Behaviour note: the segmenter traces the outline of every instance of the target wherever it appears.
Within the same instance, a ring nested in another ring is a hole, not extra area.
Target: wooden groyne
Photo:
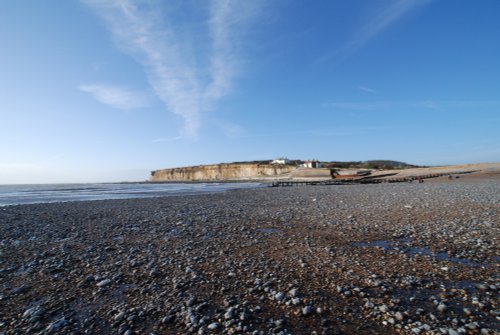
[[[421,182],[425,179],[435,178],[445,176],[450,176],[462,174],[467,174],[478,171],[459,171],[461,172],[447,173],[437,173],[418,176],[405,177],[397,178],[391,178],[381,179],[380,177],[372,176],[358,178],[340,179],[323,180],[309,181],[277,181],[270,184],[270,187],[280,187],[303,186],[307,186],[314,185],[312,186],[342,185],[365,184],[395,183],[406,182],[412,182],[414,181]]]
[[[341,180],[343,181],[333,179],[331,180],[309,181],[280,181],[274,182],[269,186],[274,187],[299,186],[320,185],[322,186],[329,185],[346,185],[351,184],[354,182],[351,180]]]
[[[423,181],[424,179],[428,179],[440,177],[445,176],[451,176],[463,174],[469,174],[478,171],[457,171],[459,172],[447,173],[438,173],[416,176],[396,178],[380,179],[376,179],[368,180],[371,178],[365,178],[361,180],[360,179],[360,183],[373,183],[371,182],[380,183],[391,183],[404,182]]]

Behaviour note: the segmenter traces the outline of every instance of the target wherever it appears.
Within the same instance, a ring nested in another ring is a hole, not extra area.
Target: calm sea
[[[175,183],[170,184],[132,183],[96,183],[94,184],[61,184],[27,185],[0,185],[0,206],[41,203],[93,200],[137,198],[155,197],[173,195],[201,194],[205,193],[220,192],[232,189],[251,188],[262,187],[262,184],[254,183]]]

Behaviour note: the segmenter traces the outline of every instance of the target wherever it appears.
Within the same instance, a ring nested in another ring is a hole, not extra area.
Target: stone
[[[216,322],[214,322],[210,324],[206,327],[210,330],[214,330],[218,329],[220,325]]]
[[[112,281],[111,279],[106,279],[99,281],[96,285],[101,288],[102,287],[104,287],[109,285],[113,282]]]
[[[42,308],[40,306],[36,306],[28,309],[23,313],[23,318],[27,319],[29,323],[36,323],[42,317],[44,312]]]
[[[442,313],[446,311],[447,307],[444,303],[439,303],[437,307],[437,311],[441,312]]]
[[[248,314],[244,312],[243,311],[240,315],[239,319],[242,321],[244,321],[248,319]]]
[[[31,286],[29,285],[23,285],[21,286],[16,288],[11,292],[14,294],[23,294],[28,292],[31,288]]]
[[[283,292],[280,292],[276,293],[274,297],[277,301],[281,301],[285,299],[285,294]]]
[[[302,314],[305,316],[307,316],[313,313],[313,309],[312,307],[308,305],[308,306],[303,307],[302,310]]]
[[[63,317],[63,318],[57,320],[51,323],[47,326],[46,331],[50,333],[52,332],[56,332],[62,328],[67,324],[67,320]]]
[[[170,316],[166,316],[161,319],[161,323],[164,324],[168,324],[172,322],[173,321],[173,317],[169,315]]]
[[[25,310],[23,314],[23,318],[28,318],[35,314],[39,309],[38,305]]]
[[[381,312],[386,313],[390,310],[389,309],[387,305],[383,304],[384,305],[380,305],[378,308]]]
[[[233,319],[235,317],[235,313],[236,311],[234,307],[230,307],[226,312],[224,315],[224,317],[226,320]]]
[[[122,311],[120,312],[116,315],[115,314],[114,321],[119,322],[123,320],[124,318],[125,320],[126,313]]]
[[[186,304],[188,307],[192,307],[196,302],[196,298],[195,297],[191,297],[186,303]]]

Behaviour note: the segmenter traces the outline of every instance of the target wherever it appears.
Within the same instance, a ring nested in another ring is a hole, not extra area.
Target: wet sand
[[[422,184],[414,183],[335,186],[312,186],[239,190],[218,194],[125,200],[113,200],[0,207],[0,334],[364,334],[493,334],[499,330],[498,288],[499,284],[499,227],[500,179],[497,174],[481,175],[471,174],[452,180],[442,177]]]

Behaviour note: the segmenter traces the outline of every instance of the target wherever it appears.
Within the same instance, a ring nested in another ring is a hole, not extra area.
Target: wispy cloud
[[[451,108],[475,108],[500,107],[500,101],[493,100],[477,101],[441,101],[423,100],[421,101],[382,101],[368,102],[364,103],[343,101],[330,102],[322,104],[323,107],[341,110],[364,111],[378,110],[398,108],[421,108],[439,111],[440,110],[445,110]]]
[[[98,101],[117,109],[134,109],[147,107],[150,103],[151,98],[150,95],[142,92],[138,92],[115,86],[99,84],[93,84],[89,85],[80,85],[79,89],[84,92],[89,93]]]
[[[186,136],[194,138],[201,125],[202,113],[213,108],[215,103],[231,91],[233,78],[238,70],[236,41],[241,30],[256,12],[243,7],[246,3],[226,0],[213,0],[207,9],[209,17],[202,29],[197,25],[196,30],[188,23],[183,23],[165,9],[171,3],[154,1],[137,4],[127,0],[85,0],[104,20],[118,46],[142,65],[153,90],[166,106],[167,110],[178,115],[184,119],[184,131]],[[208,35],[209,47],[201,43],[193,43],[194,40],[204,41]],[[205,73],[208,62],[209,74]],[[199,34],[198,39],[192,37]],[[194,4],[184,3],[189,6]]]
[[[159,143],[170,142],[177,141],[182,139],[182,136],[175,136],[177,137],[165,138],[158,138],[153,140],[152,143]]]
[[[375,90],[365,86],[358,86],[359,89],[366,92],[374,94],[377,93]]]
[[[429,3],[431,0],[399,0],[395,1],[390,1],[387,6],[381,8],[370,17],[366,23],[359,28],[345,47],[345,51],[353,52],[362,47],[367,43],[403,17],[416,9]]]
[[[375,10],[371,12],[367,18],[363,20],[364,24],[360,25],[358,29],[354,31],[348,42],[339,48],[320,57],[317,61],[320,62],[324,61],[336,56],[342,58],[344,58],[355,52],[365,46],[369,41],[373,39],[405,16],[419,8],[422,7],[431,2],[431,0],[398,0],[394,1],[386,1],[387,5],[379,7]]]
[[[355,130],[336,130],[338,131],[330,130],[313,129],[309,130],[296,130],[276,132],[260,133],[249,134],[242,137],[248,138],[271,137],[275,137],[277,136],[284,137],[291,136],[289,137],[305,136],[303,135],[318,137],[340,137],[355,136],[360,135],[365,133],[364,130],[357,129]]]
[[[359,111],[368,110],[376,110],[390,106],[396,104],[392,102],[373,102],[365,103],[351,102],[341,101],[339,102],[335,102],[323,103],[323,107],[336,109],[343,110],[355,110]]]

